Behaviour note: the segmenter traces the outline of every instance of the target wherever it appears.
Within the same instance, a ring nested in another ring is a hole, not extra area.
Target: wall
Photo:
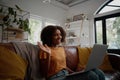
[[[47,18],[53,19],[54,20],[58,20],[56,21],[60,22],[60,24],[64,25],[64,23],[66,19],[66,17],[69,17],[83,13],[86,14],[89,20],[89,23],[90,21],[88,28],[89,26],[89,35],[90,33],[89,39],[89,43],[92,47],[92,44],[94,44],[94,28],[93,24],[94,20],[93,17],[94,19],[94,15],[93,15],[98,8],[106,1],[108,0],[89,0],[86,2],[82,4],[77,5],[70,8],[65,8],[67,7],[63,5],[61,6],[55,6],[57,5],[56,3],[52,4],[51,2],[51,4],[47,3],[42,3],[42,0],[0,0],[0,5],[1,3],[9,6],[14,7],[15,4],[19,5],[21,8],[25,10],[30,12],[32,14],[40,16]]]
[[[108,0],[89,0],[84,3],[74,6],[69,9],[67,17],[69,18],[70,17],[74,17],[72,16],[80,14],[85,13],[83,14],[87,15],[88,18],[90,23],[89,22],[89,26],[88,26],[90,30],[89,31],[90,36],[89,41],[91,47],[93,45],[95,41],[93,40],[95,39],[94,36],[94,28],[93,23],[94,25],[94,21],[93,17],[94,19],[94,14],[99,7],[106,1]]]
[[[42,0],[0,0],[0,4],[4,4],[11,7],[15,7],[15,3],[17,5],[22,9],[31,13],[32,14],[40,16],[47,18],[53,19],[54,20],[58,20],[56,21],[60,22],[60,24],[63,24],[66,18],[66,15],[67,9],[66,9],[59,7],[55,6],[57,5],[53,5],[49,3],[43,3]]]

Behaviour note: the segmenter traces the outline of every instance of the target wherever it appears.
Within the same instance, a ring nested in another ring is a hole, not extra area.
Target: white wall
[[[88,18],[90,22],[90,25],[88,26],[90,30],[89,29],[90,38],[89,40],[90,42],[91,47],[93,45],[95,41],[93,40],[95,39],[94,36],[94,28],[93,24],[94,20],[93,17],[94,19],[94,15],[93,15],[98,8],[106,1],[108,0],[89,0],[85,2],[85,3],[74,6],[69,9],[67,17],[69,18],[70,17],[74,17],[72,16],[80,14],[85,13],[83,14],[87,15]]]
[[[52,20],[57,20],[57,21],[61,23],[59,24],[63,24],[66,18],[66,14],[67,10],[56,6],[48,3],[43,3],[42,0],[0,0],[0,4],[4,4],[11,7],[15,7],[15,3],[17,5],[22,9],[31,13],[32,14],[40,16],[47,18],[54,19]]]

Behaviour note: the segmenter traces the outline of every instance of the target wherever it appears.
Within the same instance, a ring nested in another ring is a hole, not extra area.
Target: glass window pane
[[[113,5],[120,6],[120,0],[113,0],[113,1],[109,3],[109,5]]]
[[[99,14],[111,11],[120,9],[120,0],[114,0],[110,2],[106,5],[106,4],[102,6],[104,6],[100,11],[98,14]]]
[[[34,19],[30,18],[29,23],[30,21],[30,25],[31,33],[28,39],[28,40],[30,43],[37,44],[37,41],[40,41],[40,35],[42,28],[42,21],[38,19]]]
[[[120,7],[114,7],[110,6],[106,6],[99,12],[100,13],[98,14],[103,13],[115,10],[120,9]]]
[[[102,35],[102,21],[96,21],[96,31],[97,43],[102,44],[103,40]]]
[[[106,24],[107,38],[107,44],[109,45],[109,49],[120,49],[120,17],[113,17],[115,18],[110,18],[106,20]]]

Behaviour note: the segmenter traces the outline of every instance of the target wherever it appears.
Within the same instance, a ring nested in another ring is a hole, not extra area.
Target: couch
[[[83,61],[80,63],[85,64],[87,63],[86,60],[87,62],[86,56],[87,58],[90,53],[92,49],[93,48],[89,48],[87,47],[83,48],[79,47],[79,48],[81,51],[78,56],[78,47],[74,46],[66,46],[65,49],[65,51],[67,55],[67,64],[69,68],[75,71],[77,67],[77,66],[79,63],[79,56],[82,55],[81,58],[84,58],[80,60],[84,60],[84,63]],[[107,53],[103,61],[103,62],[99,67],[105,74],[106,80],[109,80],[113,77],[115,76],[113,75],[120,71],[120,55],[111,53]]]
[[[106,55],[104,60],[102,64],[99,68],[104,71],[104,72],[106,76],[106,80],[112,78],[113,75],[114,77],[114,74],[118,72],[119,70],[120,72],[120,55],[111,53],[107,53],[107,55]],[[92,48],[86,48],[88,47],[83,48],[79,47],[80,50],[81,48],[81,53],[78,54],[78,46],[64,46],[67,57],[66,62],[67,62],[67,66],[72,70],[75,71],[79,63],[79,58],[80,54],[84,55],[85,53],[85,56],[88,56],[88,53],[89,55]],[[0,43],[0,46],[2,46],[11,50],[11,51],[16,52],[16,51],[12,43]],[[41,65],[41,69],[40,74],[43,75],[41,74],[46,74],[47,73],[45,69],[45,66],[42,67]],[[86,61],[82,63],[85,64],[86,64],[87,59],[86,58],[86,57],[82,58],[86,60]]]

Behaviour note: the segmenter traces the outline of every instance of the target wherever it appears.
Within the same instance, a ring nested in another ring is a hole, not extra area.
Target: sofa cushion
[[[101,69],[105,72],[110,72],[114,71],[111,65],[107,54],[106,54],[104,58],[103,63],[98,67]]]
[[[8,80],[24,80],[25,74],[27,67],[27,61],[26,61],[18,55],[12,51],[2,46],[0,46],[0,80],[5,80],[3,79]]]
[[[92,48],[88,47],[82,48],[83,47],[78,47],[79,59],[78,67],[84,68],[86,66],[89,56],[91,52]],[[108,58],[108,55],[106,55],[104,59],[102,64],[101,64],[99,68],[103,70],[104,71],[113,71],[113,69]]]
[[[78,67],[83,68],[85,68],[86,65],[91,51],[91,49],[89,48],[84,47],[86,48],[82,48],[78,46],[78,48],[77,46],[79,59]]]

